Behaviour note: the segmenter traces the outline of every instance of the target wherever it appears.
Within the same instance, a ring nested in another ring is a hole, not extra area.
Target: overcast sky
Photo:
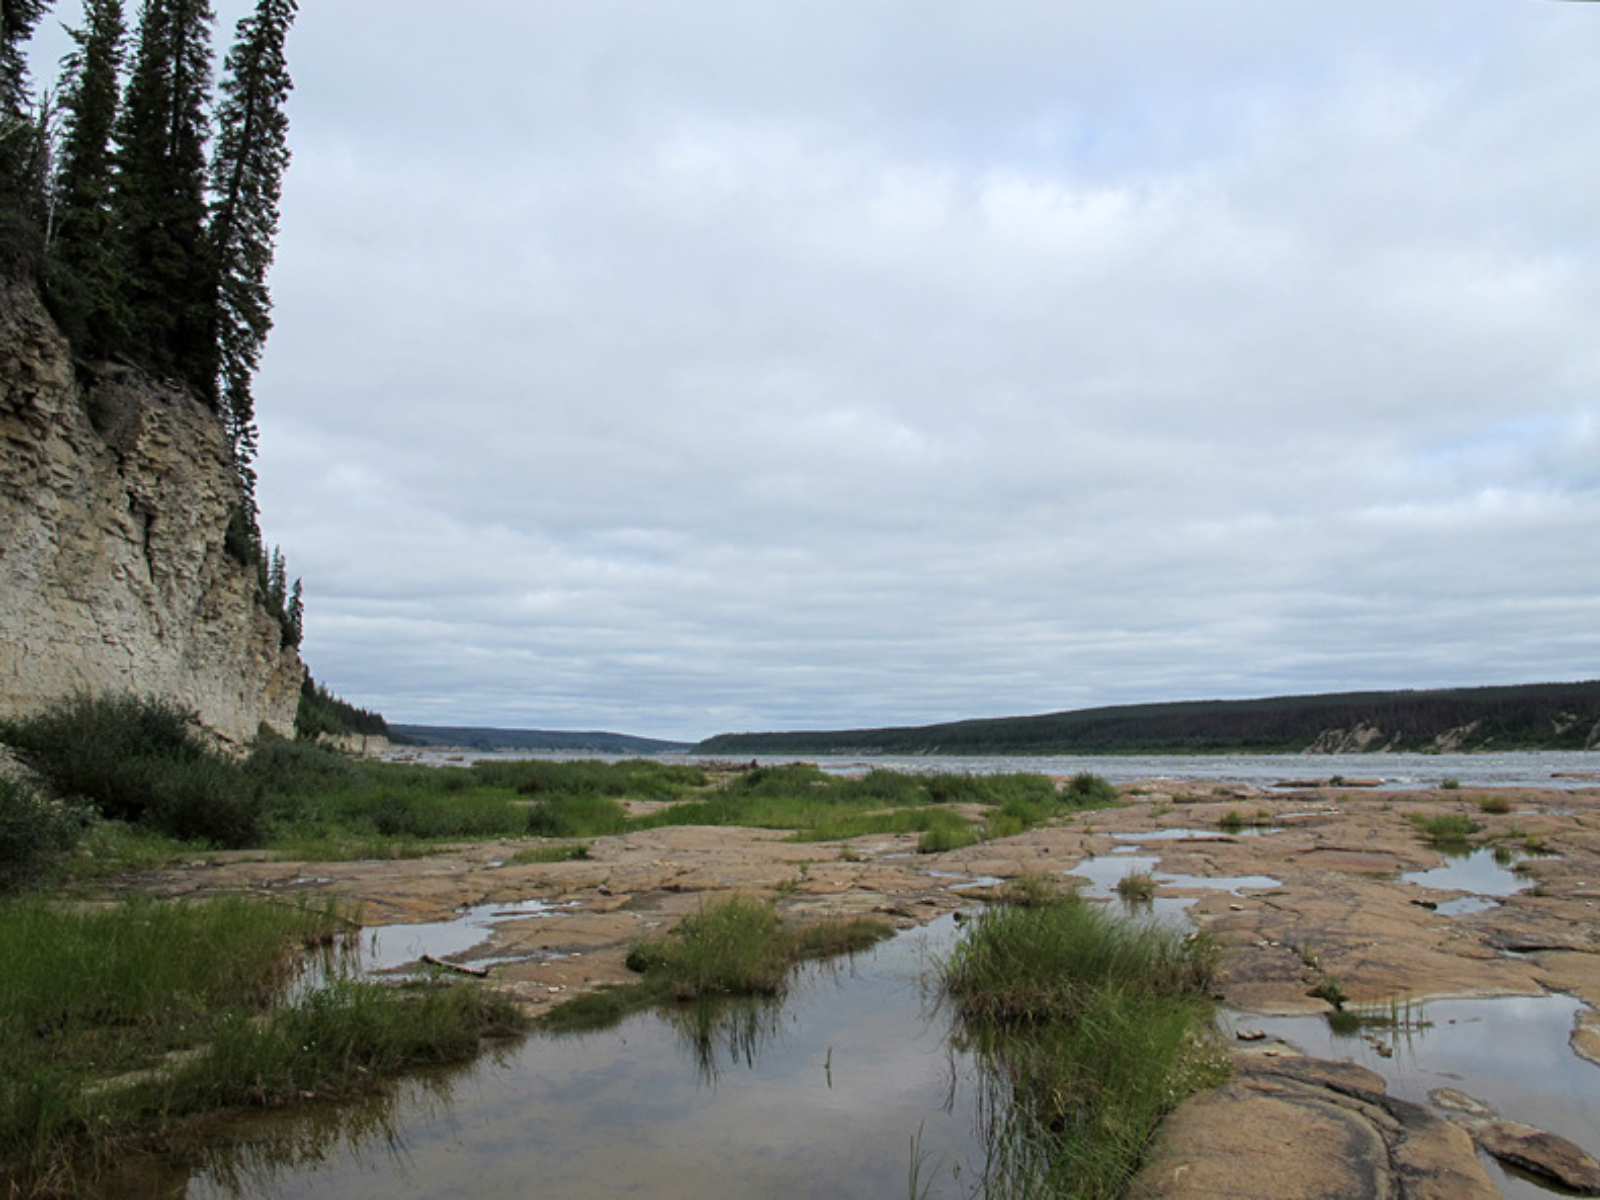
[[[276,326],[257,387],[263,527],[305,582],[307,659],[319,681],[396,721],[619,731],[692,740],[718,731],[901,724],[1171,699],[1596,678],[1600,646],[1600,5],[1533,0],[1249,0],[761,0],[307,0],[291,38],[293,152],[273,286]],[[221,41],[248,5],[217,0]]]

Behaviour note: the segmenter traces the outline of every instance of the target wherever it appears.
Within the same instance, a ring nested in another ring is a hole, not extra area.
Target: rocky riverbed
[[[1600,788],[1375,792],[1332,786],[1271,790],[1155,781],[1123,788],[1123,807],[1081,814],[1015,837],[938,855],[917,855],[912,835],[867,836],[845,843],[795,844],[764,830],[675,827],[591,840],[586,860],[515,864],[516,842],[477,843],[429,858],[332,864],[271,861],[233,854],[142,877],[133,886],[161,895],[327,893],[356,902],[393,961],[424,954],[482,971],[537,1011],[587,989],[628,978],[622,959],[631,940],[668,926],[711,896],[735,890],[773,897],[792,916],[875,914],[909,926],[979,902],[985,891],[1021,874],[1044,872],[1102,881],[1124,863],[1150,871],[1166,909],[1179,905],[1224,949],[1218,996],[1246,1037],[1249,1018],[1344,1011],[1378,1013],[1438,997],[1571,995],[1581,1002],[1569,1034],[1573,1053],[1600,1060]],[[1238,1043],[1238,1069],[1229,1085],[1183,1104],[1161,1131],[1141,1194],[1187,1200],[1203,1197],[1478,1197],[1498,1194],[1479,1148],[1506,1137],[1515,1117],[1396,1099],[1369,1068],[1306,1058],[1282,1039],[1260,1038]],[[1419,877],[1452,861],[1424,840],[1410,816],[1453,812],[1478,822],[1474,845],[1499,849],[1500,862],[1459,878]],[[1582,1153],[1563,1168],[1567,1188],[1586,1188]],[[1534,1152],[1554,1161],[1578,1146]],[[1545,1167],[1524,1161],[1516,1169],[1538,1175]]]

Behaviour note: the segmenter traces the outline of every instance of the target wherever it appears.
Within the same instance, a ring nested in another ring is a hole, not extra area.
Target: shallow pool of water
[[[410,1083],[387,1105],[352,1106],[237,1123],[222,1144],[188,1167],[146,1161],[98,1194],[106,1200],[153,1196],[287,1198],[451,1197],[456,1200],[535,1196],[557,1200],[707,1196],[723,1200],[905,1196],[913,1161],[919,1163],[918,1193],[938,1200],[972,1196],[986,1161],[976,1114],[976,1069],[947,1045],[948,1020],[930,1004],[923,985],[932,957],[953,945],[956,925],[947,918],[897,937],[848,964],[805,971],[781,1007],[746,1007],[713,1024],[697,1024],[692,1010],[638,1015],[607,1032],[559,1038],[539,1036],[449,1077],[432,1075]]]
[[[1112,835],[1119,842],[1143,842],[1173,840],[1229,840],[1237,838],[1260,837],[1279,831],[1271,826],[1252,826],[1248,825],[1234,830],[1191,828],[1172,828],[1140,833],[1119,833]]]
[[[1489,1104],[1505,1119],[1525,1122],[1567,1138],[1600,1157],[1600,1069],[1572,1053],[1568,1041],[1581,1002],[1564,995],[1543,996],[1429,1001],[1413,1007],[1402,1030],[1368,1029],[1351,1036],[1336,1035],[1323,1017],[1274,1018],[1234,1015],[1229,1018],[1238,1027],[1257,1029],[1279,1036],[1315,1057],[1356,1062],[1384,1076],[1392,1095],[1429,1106],[1428,1092],[1449,1086]],[[1491,1161],[1490,1172],[1508,1200],[1546,1200],[1552,1193],[1521,1176],[1512,1177]],[[1373,1042],[1383,1045],[1393,1056],[1382,1055]]]
[[[545,916],[572,905],[533,900],[510,903],[477,905],[461,910],[458,916],[448,921],[416,924],[396,924],[364,930],[359,936],[361,966],[367,971],[377,973],[392,971],[419,962],[425,956],[456,961],[463,965],[481,965],[492,960],[459,957],[488,942],[496,925],[517,918]]]
[[[1239,896],[1248,891],[1270,890],[1281,886],[1281,881],[1265,876],[1207,877],[1160,872],[1155,869],[1161,861],[1158,857],[1114,852],[1108,855],[1089,856],[1065,873],[1071,876],[1087,879],[1090,883],[1081,892],[1087,899],[1115,899],[1117,885],[1127,876],[1150,873],[1158,884],[1189,890],[1222,890]]]
[[[1535,881],[1511,869],[1521,856],[1506,856],[1503,850],[1498,857],[1495,849],[1479,848],[1462,855],[1448,855],[1446,864],[1437,868],[1402,874],[1402,880],[1430,889],[1468,892],[1476,896],[1508,896],[1530,888]]]

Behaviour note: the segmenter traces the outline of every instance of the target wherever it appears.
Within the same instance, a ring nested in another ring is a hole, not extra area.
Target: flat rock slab
[[[1497,1159],[1552,1182],[1578,1195],[1600,1196],[1600,1163],[1570,1141],[1537,1128],[1510,1121],[1496,1120],[1474,1127],[1471,1132],[1479,1145]]]
[[[1496,1200],[1501,1195],[1483,1170],[1468,1132],[1415,1105],[1386,1096],[1382,1077],[1352,1064],[1291,1057],[1245,1055],[1229,1083],[1185,1101],[1160,1127],[1146,1165],[1129,1193],[1132,1200]]]

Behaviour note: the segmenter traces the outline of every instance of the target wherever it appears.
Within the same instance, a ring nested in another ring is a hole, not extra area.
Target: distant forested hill
[[[389,728],[392,741],[402,744],[462,748],[479,750],[544,751],[574,751],[604,754],[651,754],[688,750],[689,743],[666,741],[605,732],[573,732],[505,729],[478,727],[441,727],[417,725],[391,724]]]
[[[1417,691],[1372,692],[1283,697],[1237,701],[1199,701],[1099,708],[1032,716],[968,720],[919,727],[717,735],[694,747],[702,754],[1031,754],[1426,751],[1600,748],[1600,681]]]

